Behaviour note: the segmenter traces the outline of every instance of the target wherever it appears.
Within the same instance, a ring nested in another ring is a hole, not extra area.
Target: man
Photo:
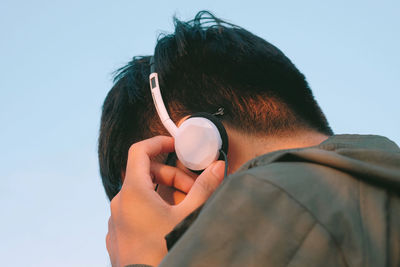
[[[313,96],[304,76],[279,49],[240,27],[224,22],[207,12],[199,12],[191,22],[175,21],[175,33],[161,38],[155,48],[154,59],[164,102],[173,121],[179,125],[196,112],[214,113],[226,128],[229,141],[228,160],[228,176],[224,178],[224,161],[215,161],[199,175],[184,167],[179,161],[166,165],[167,154],[174,152],[174,139],[170,137],[159,119],[152,100],[148,78],[150,73],[150,57],[136,57],[116,74],[115,83],[104,102],[99,141],[100,170],[106,192],[111,201],[111,214],[106,243],[113,267],[137,264],[168,266],[400,266],[400,151],[397,145],[386,138],[377,136],[345,135],[335,136]],[[154,183],[160,184],[158,191],[154,191]]]

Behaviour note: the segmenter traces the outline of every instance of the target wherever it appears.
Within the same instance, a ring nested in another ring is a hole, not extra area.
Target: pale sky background
[[[173,31],[172,17],[175,13],[181,19],[191,19],[199,10],[208,9],[220,17],[245,28],[278,46],[306,76],[335,133],[367,133],[384,135],[400,144],[399,100],[400,78],[400,1],[208,1],[111,1],[1,0],[0,5],[0,173],[1,177],[0,194],[1,209],[0,232],[0,266],[110,266],[105,246],[109,208],[99,175],[96,151],[101,105],[112,84],[112,72],[129,61],[133,55],[152,55],[158,33]]]

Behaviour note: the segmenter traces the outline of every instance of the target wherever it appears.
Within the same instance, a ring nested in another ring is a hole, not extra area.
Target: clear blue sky
[[[336,133],[367,133],[385,135],[400,144],[399,100],[400,72],[400,6],[399,1],[288,1],[170,1],[53,1],[6,0],[0,2],[0,146],[1,186],[0,257],[2,266],[110,266],[104,243],[109,210],[98,172],[96,147],[102,101],[112,85],[110,73],[129,61],[132,56],[152,54],[158,33],[172,30],[172,14],[184,19],[191,19],[200,9],[207,9],[219,16],[248,29],[279,47],[307,77],[316,97]]]

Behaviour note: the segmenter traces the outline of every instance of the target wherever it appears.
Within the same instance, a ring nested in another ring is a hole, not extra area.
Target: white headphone
[[[159,86],[158,75],[155,71],[154,63],[154,59],[152,56],[150,61],[151,69],[151,73],[149,77],[151,93],[159,117],[163,125],[175,140],[175,151],[178,158],[184,166],[192,170],[196,171],[205,169],[212,163],[220,158],[221,151],[227,155],[228,147],[228,138],[224,126],[217,118],[210,114],[202,112],[193,115],[184,121],[178,128],[170,118],[163,102]]]

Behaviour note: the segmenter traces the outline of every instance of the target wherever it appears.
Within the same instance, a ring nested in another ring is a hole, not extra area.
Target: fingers
[[[194,210],[205,202],[221,183],[224,177],[224,169],[225,163],[222,161],[217,161],[210,166],[197,178],[189,192],[184,200],[180,203],[178,208],[181,209],[183,213],[187,213]]]
[[[129,150],[126,173],[123,187],[129,190],[133,190],[138,194],[149,197],[155,193],[153,189],[153,182],[164,184],[168,186],[173,187],[185,193],[188,192],[187,196],[178,206],[180,211],[189,213],[190,212],[205,202],[223,180],[225,163],[222,161],[217,161],[210,166],[193,182],[192,178],[177,168],[164,165],[159,163],[151,162],[151,158],[161,153],[168,153],[174,151],[174,142],[172,137],[158,136],[133,144]]]
[[[150,138],[134,144],[130,147],[128,154],[127,168],[125,177],[124,184],[135,184],[144,182],[149,183],[150,166],[151,164],[150,158],[162,153],[168,153],[174,151],[174,142],[172,137],[162,136],[155,136],[157,137]]]
[[[170,187],[173,187],[185,193],[188,193],[194,182],[194,179],[188,175],[183,171],[175,167],[168,166],[157,162],[152,162],[151,165],[150,170],[153,175],[153,182],[166,185]]]

